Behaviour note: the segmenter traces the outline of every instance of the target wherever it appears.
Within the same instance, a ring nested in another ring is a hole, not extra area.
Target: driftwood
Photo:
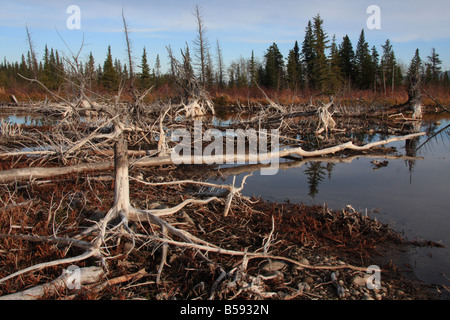
[[[85,268],[80,268],[79,270],[78,279],[73,279],[73,274],[70,270],[65,270],[61,276],[54,280],[48,283],[44,284],[19,292],[7,295],[0,296],[0,300],[34,300],[39,299],[45,294],[53,294],[65,289],[70,286],[69,281],[73,280],[77,281],[77,285],[85,285],[94,283],[100,280],[103,275],[104,275],[104,271],[99,267],[87,267]]]
[[[352,141],[340,145],[313,151],[307,151],[300,147],[294,148],[289,148],[274,152],[259,155],[245,154],[223,155],[205,156],[201,158],[201,162],[206,164],[215,163],[239,162],[262,161],[290,156],[311,157],[323,156],[345,150],[355,150],[360,151],[367,150],[376,146],[383,145],[393,142],[412,139],[426,134],[424,133],[416,133],[403,136],[394,137],[360,146],[354,145]],[[25,168],[6,170],[0,171],[0,182],[5,183],[15,181],[35,179],[58,176],[67,174],[91,171],[110,170],[114,168],[114,161],[106,161],[98,163],[89,163],[64,167],[43,167]],[[160,166],[165,165],[174,164],[171,157],[167,156],[143,158],[137,160],[132,164],[137,167]],[[183,157],[184,163],[194,163],[194,160],[194,156]]]

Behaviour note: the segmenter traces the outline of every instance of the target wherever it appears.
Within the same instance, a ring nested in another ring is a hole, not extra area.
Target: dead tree
[[[206,27],[204,24],[203,18],[201,12],[201,8],[196,4],[194,10],[194,15],[196,19],[197,25],[197,36],[193,43],[197,46],[196,54],[198,62],[200,69],[200,83],[205,87],[206,79],[206,62],[208,51],[208,42],[206,32]]]

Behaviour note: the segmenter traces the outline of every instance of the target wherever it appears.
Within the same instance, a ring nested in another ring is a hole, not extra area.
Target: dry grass
[[[407,87],[400,87],[393,92],[389,91],[385,94],[380,92],[374,92],[371,90],[344,90],[334,95],[335,102],[343,105],[350,106],[360,105],[361,106],[375,105],[391,106],[403,104],[408,100]],[[242,106],[267,105],[267,100],[262,92],[256,87],[242,87],[222,88],[215,86],[208,89],[211,98],[218,107],[241,105]],[[329,101],[329,95],[320,95],[320,92],[305,89],[296,91],[288,89],[277,90],[269,89],[264,89],[265,94],[271,99],[281,105],[287,106],[306,105],[310,103],[317,105],[321,102],[325,103]],[[26,87],[22,88],[8,88],[0,87],[0,101],[11,101],[11,95],[15,95],[19,101],[43,101],[47,97],[46,93],[37,88]],[[446,106],[450,106],[450,89],[441,85],[436,86],[428,86],[424,89],[434,98],[432,99],[426,94],[423,94],[423,104],[428,107],[436,107],[437,105],[434,99],[440,104]],[[157,87],[145,98],[144,102],[149,104],[159,101],[177,101],[180,93],[167,82]],[[105,96],[113,94],[98,88],[93,88],[94,91]],[[120,98],[124,101],[131,101],[131,95],[123,92]]]

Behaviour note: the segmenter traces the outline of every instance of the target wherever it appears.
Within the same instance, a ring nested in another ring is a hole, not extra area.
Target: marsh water
[[[450,127],[450,118],[448,114],[443,116],[425,119],[421,122],[419,130],[428,132],[414,143],[414,155],[418,160],[387,159],[383,160],[367,157],[357,157],[349,163],[306,162],[302,166],[289,168],[285,170],[281,169],[274,175],[262,175],[256,172],[247,180],[242,194],[279,202],[289,201],[297,203],[326,205],[330,209],[340,210],[348,205],[382,222],[387,223],[409,240],[429,240],[447,245],[445,248],[435,247],[415,247],[399,256],[399,267],[406,269],[423,281],[430,284],[450,285]],[[52,124],[54,120],[27,115],[0,115],[1,118],[10,122],[31,125]],[[407,155],[405,141],[388,144],[397,148],[397,153]],[[229,120],[218,118],[215,124],[226,126]],[[241,180],[245,173],[236,177],[236,185]],[[233,177],[229,177],[224,183],[231,183]],[[371,136],[372,141],[382,137]],[[381,161],[378,167],[374,160]]]
[[[339,210],[351,205],[356,210],[389,225],[409,240],[428,240],[446,245],[448,247],[415,247],[394,258],[393,262],[426,283],[446,285],[450,284],[450,130],[450,116],[445,116],[423,120],[419,129],[428,133],[413,143],[417,160],[389,159],[385,160],[368,157],[358,157],[347,163],[310,162],[296,168],[281,169],[274,175],[263,175],[256,173],[246,180],[243,194],[278,202],[284,202],[325,205],[329,208]],[[397,154],[407,155],[410,150],[406,150],[406,142],[402,141],[388,144],[397,148]],[[241,174],[236,180],[237,185],[245,174]],[[231,183],[233,178],[228,178],[227,183]],[[383,164],[378,167],[374,161]],[[378,137],[373,137],[372,141],[376,141]]]

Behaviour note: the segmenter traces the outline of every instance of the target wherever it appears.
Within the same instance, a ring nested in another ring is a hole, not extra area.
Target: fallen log
[[[373,147],[390,143],[390,142],[406,140],[418,137],[426,134],[425,131],[404,136],[394,137],[360,146],[354,145],[352,141],[339,145],[327,148],[311,151],[306,151],[300,147],[283,149],[275,152],[270,152],[262,154],[244,154],[204,156],[199,159],[192,156],[181,156],[182,161],[177,163],[194,164],[199,164],[199,160],[204,164],[241,162],[239,163],[252,162],[261,162],[273,159],[285,157],[293,155],[303,157],[317,157],[335,153],[346,149],[360,151],[367,150]],[[106,161],[98,163],[89,163],[63,167],[41,167],[13,169],[0,171],[0,183],[6,183],[14,181],[26,180],[44,178],[91,171],[111,170],[114,169],[114,161]],[[155,157],[144,157],[133,162],[132,165],[136,167],[146,167],[168,165],[172,165],[176,164],[170,155]]]
[[[73,275],[70,271],[64,270],[63,274],[59,277],[51,282],[36,286],[23,291],[7,295],[0,296],[0,300],[36,300],[41,298],[45,294],[50,294],[55,293],[68,287],[68,283],[71,279],[77,281],[79,285],[91,284],[97,282],[102,276],[104,272],[101,267],[88,267],[84,268],[79,268],[79,279],[73,279]]]

